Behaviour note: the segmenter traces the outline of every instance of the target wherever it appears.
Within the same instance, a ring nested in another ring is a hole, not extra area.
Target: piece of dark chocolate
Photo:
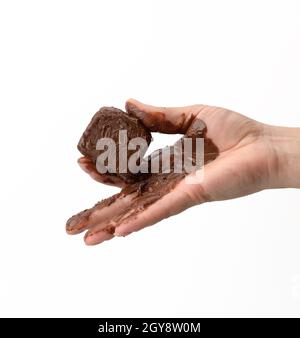
[[[113,107],[102,107],[93,117],[80,139],[77,146],[79,151],[96,165],[97,158],[104,150],[96,150],[97,141],[104,138],[110,138],[116,143],[116,152],[115,156],[116,162],[116,169],[114,173],[107,172],[106,175],[116,175],[126,182],[134,182],[140,174],[134,174],[129,171],[125,173],[119,171],[119,130],[127,130],[127,142],[126,147],[128,146],[128,142],[133,139],[139,137],[145,140],[148,146],[152,140],[150,131],[133,115]],[[127,159],[136,151],[134,150],[127,150]]]

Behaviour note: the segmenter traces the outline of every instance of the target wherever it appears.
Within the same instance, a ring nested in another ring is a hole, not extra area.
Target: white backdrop
[[[104,104],[122,108],[126,99],[132,97],[153,105],[174,106],[202,103],[226,107],[266,123],[300,127],[300,1],[68,1],[0,1],[0,118],[1,164],[0,305],[0,316],[178,316],[283,315],[300,313],[300,257],[299,190],[267,191],[236,200],[201,205],[126,238],[118,238],[95,247],[85,247],[81,236],[71,238],[64,233],[65,222],[69,216],[116,192],[115,188],[97,184],[78,168],[76,160],[79,155],[76,144],[90,118]],[[156,146],[172,139],[155,135]]]

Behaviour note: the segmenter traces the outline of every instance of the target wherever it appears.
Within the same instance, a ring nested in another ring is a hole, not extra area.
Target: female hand
[[[200,120],[206,124],[207,128],[206,137],[211,140],[218,149],[218,157],[204,166],[204,179],[199,183],[190,184],[184,179],[180,179],[170,191],[157,198],[152,199],[146,208],[137,208],[140,196],[119,194],[108,200],[99,208],[99,204],[81,213],[80,220],[71,217],[67,225],[67,232],[72,234],[87,230],[85,237],[85,243],[89,245],[98,244],[115,236],[124,236],[158,222],[163,219],[176,214],[192,206],[206,202],[234,198],[254,193],[266,188],[295,187],[300,187],[299,169],[300,165],[300,132],[298,128],[274,127],[260,123],[235,112],[222,108],[203,105],[198,105],[176,108],[154,107],[131,99],[126,102],[126,109],[140,119],[151,131],[165,133],[179,133],[186,134],[195,123]],[[102,183],[112,184],[127,189],[123,181],[116,178],[107,182],[107,177],[98,173],[94,165],[86,158],[80,158],[79,165],[95,179]]]

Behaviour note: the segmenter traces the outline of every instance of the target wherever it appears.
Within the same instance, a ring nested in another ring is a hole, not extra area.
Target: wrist
[[[270,149],[270,153],[272,157],[270,172],[270,188],[300,188],[300,128],[295,128],[271,126],[265,125],[264,128],[264,134],[266,138],[266,143]]]

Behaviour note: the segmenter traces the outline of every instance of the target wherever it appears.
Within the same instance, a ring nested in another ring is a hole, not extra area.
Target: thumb
[[[202,105],[197,105],[182,107],[170,107],[172,108],[164,107],[157,107],[145,104],[133,99],[129,99],[126,103],[125,107],[128,114],[131,114],[135,116],[140,119],[143,123],[150,131],[159,132],[170,134],[177,134],[175,133],[185,134],[197,115]]]

